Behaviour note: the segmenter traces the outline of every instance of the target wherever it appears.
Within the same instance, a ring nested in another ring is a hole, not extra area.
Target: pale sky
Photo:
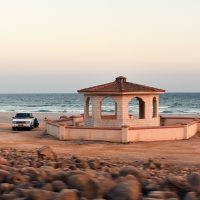
[[[148,85],[165,89],[169,92],[200,92],[200,0],[0,0],[0,93],[65,92],[74,92],[78,89],[103,83],[113,81],[116,76],[121,75],[126,76],[130,82]]]

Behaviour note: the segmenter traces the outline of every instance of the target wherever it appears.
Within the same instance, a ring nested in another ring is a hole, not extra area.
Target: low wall
[[[151,141],[178,140],[187,139],[193,136],[198,132],[200,132],[200,121],[194,119],[193,121],[183,125],[171,126],[144,127],[139,127],[135,128],[127,126],[123,126],[120,128],[107,128],[78,126],[70,126],[60,125],[55,123],[47,122],[46,127],[47,133],[56,137],[62,140],[86,140],[99,141],[120,142],[124,143],[131,142],[142,142]]]
[[[193,136],[195,132],[196,133],[200,131],[199,124],[200,126],[200,122],[198,123],[197,121],[193,121],[193,122],[188,123],[185,128],[188,130],[186,130],[187,132],[187,139]]]
[[[62,132],[60,138],[62,138],[64,140],[83,140],[102,141],[106,141],[117,142],[121,142],[121,129],[110,129],[92,128],[85,128],[87,127],[79,128],[69,127],[65,127]]]
[[[131,142],[146,141],[153,141],[176,140],[180,140],[185,138],[184,126],[180,126],[174,127],[174,126],[172,127],[162,127],[154,128],[136,129],[131,129],[131,127],[128,131],[127,142]]]
[[[46,132],[51,135],[57,138],[59,138],[60,130],[60,125],[58,125],[55,123],[47,122],[46,125]]]
[[[161,116],[160,121],[161,121],[161,125],[164,126],[171,126],[185,124],[189,123],[193,121],[194,121],[194,117],[184,116]]]

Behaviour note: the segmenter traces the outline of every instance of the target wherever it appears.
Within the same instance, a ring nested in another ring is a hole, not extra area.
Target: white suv
[[[20,128],[26,128],[30,130],[32,130],[34,128],[39,126],[39,124],[37,118],[34,118],[32,114],[33,113],[17,113],[13,118],[12,123],[12,127],[13,131],[14,131]]]

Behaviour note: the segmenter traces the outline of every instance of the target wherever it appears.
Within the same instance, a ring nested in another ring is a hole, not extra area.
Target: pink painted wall
[[[156,141],[173,140],[179,140],[184,139],[184,127],[179,127],[175,128],[160,128],[156,129],[152,128],[153,129],[141,129],[129,130],[128,133],[128,139],[127,137],[128,142],[132,142],[147,141]]]
[[[120,142],[124,143],[131,142],[160,141],[169,140],[178,140],[187,139],[195,135],[200,129],[200,121],[194,121],[184,125],[175,126],[147,127],[133,128],[126,126],[121,127],[123,128],[113,128],[81,127],[74,127],[69,126],[67,127],[63,125],[59,125],[56,123],[47,123],[46,126],[47,133],[52,135],[62,140],[88,140],[99,141]]]
[[[59,138],[60,128],[60,126],[56,126],[55,124],[47,123],[46,126],[46,132],[51,135],[57,138]]]
[[[176,125],[186,124],[193,121],[194,119],[194,118],[178,117],[161,117],[161,125],[167,126],[171,126]]]
[[[121,142],[121,129],[109,130],[96,129],[78,128],[77,129],[75,128],[66,127],[65,130],[63,137],[63,140],[84,140],[101,141],[119,142]]]
[[[190,123],[192,124],[188,124],[187,127],[187,139],[195,135],[193,134],[196,133],[199,131],[199,123]]]

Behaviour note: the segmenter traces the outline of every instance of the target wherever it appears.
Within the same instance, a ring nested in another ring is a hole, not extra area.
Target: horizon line
[[[81,94],[77,92],[31,92],[33,93],[29,92],[16,92],[2,93],[0,91],[0,95],[15,94]],[[170,93],[200,93],[200,91],[188,92],[189,91],[179,92],[172,92],[168,91],[170,92],[166,92],[163,94]]]

